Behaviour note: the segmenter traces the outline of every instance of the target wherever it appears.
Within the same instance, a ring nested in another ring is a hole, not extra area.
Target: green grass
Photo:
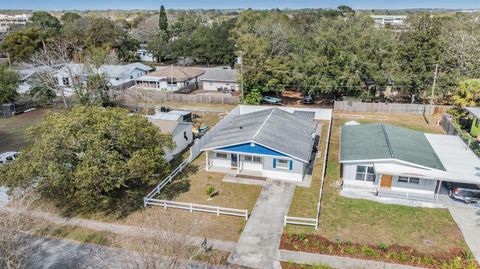
[[[325,183],[320,216],[320,227],[318,231],[311,228],[295,226],[287,226],[286,232],[318,233],[330,240],[351,241],[355,243],[377,245],[383,243],[390,245],[395,244],[413,247],[422,251],[448,251],[452,248],[466,248],[463,237],[448,211],[444,209],[417,208],[397,205],[388,205],[366,200],[345,198],[339,195],[340,169],[338,158],[340,126],[347,121],[354,119],[363,123],[379,121],[428,132],[441,133],[441,129],[431,119],[428,125],[421,116],[407,115],[379,115],[367,114],[360,118],[343,114],[335,118],[331,136]]]
[[[0,117],[0,153],[7,151],[17,151],[21,149],[26,143],[26,132],[28,128],[38,124],[45,115],[49,110],[45,109],[40,109],[34,111],[18,115],[7,119]]]

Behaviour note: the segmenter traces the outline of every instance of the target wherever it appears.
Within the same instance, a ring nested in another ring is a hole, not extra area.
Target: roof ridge
[[[252,138],[253,141],[265,125],[266,123],[273,113],[273,112],[275,109],[274,107],[269,114],[265,119],[261,126],[260,127],[257,131]]]
[[[396,158],[391,144],[390,141],[388,134],[385,128],[385,126],[382,122],[381,124],[382,130],[384,134],[389,151],[392,158]]]

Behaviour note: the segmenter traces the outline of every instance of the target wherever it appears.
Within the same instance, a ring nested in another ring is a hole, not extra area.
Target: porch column
[[[442,183],[442,180],[440,180],[436,191],[435,198],[435,203],[438,203],[438,198]]]
[[[237,154],[237,174],[241,173],[240,172],[240,154]]]
[[[209,171],[209,153],[208,155],[209,151],[205,151],[206,155],[206,171]]]
[[[377,189],[377,196],[378,194],[378,193],[381,187],[382,178],[382,174],[379,174],[380,177],[378,182]]]

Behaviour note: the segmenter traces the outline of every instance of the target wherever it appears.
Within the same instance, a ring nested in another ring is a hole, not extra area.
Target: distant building
[[[10,15],[0,14],[0,32],[5,32],[9,30],[9,28],[16,26],[21,26],[26,24],[31,16],[31,15],[26,14],[18,15]]]
[[[373,18],[377,27],[384,27],[389,26],[395,28],[402,28],[407,26],[406,22],[407,16],[405,15],[371,15],[371,18]]]
[[[185,89],[193,90],[198,89],[198,78],[206,72],[201,69],[186,67],[165,67],[159,69],[155,72],[149,73],[135,80],[136,82],[136,86],[142,88],[150,88],[173,92]]]
[[[228,68],[210,68],[205,70],[205,74],[200,77],[200,81],[202,82],[203,90],[210,91],[222,91],[226,90],[231,91],[236,91],[239,87],[237,74],[237,70]]]
[[[132,87],[134,80],[150,72],[153,68],[140,63],[130,63],[132,64],[120,65],[102,65],[98,70],[98,72],[106,75],[109,79],[110,84],[115,87],[123,85],[132,82]],[[60,86],[69,87],[74,83],[86,83],[88,77],[92,72],[92,70],[88,70],[88,67],[83,64],[68,64],[60,68],[56,74]]]
[[[147,50],[148,49],[141,48],[136,51],[136,53],[140,58],[141,61],[146,62],[151,62],[155,61],[155,58],[152,53]]]

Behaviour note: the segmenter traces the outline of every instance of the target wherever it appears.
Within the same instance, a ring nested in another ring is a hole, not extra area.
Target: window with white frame
[[[411,177],[399,176],[398,178],[398,182],[407,183],[415,184],[419,184],[420,180],[420,179],[415,177]]]
[[[374,182],[376,177],[374,172],[374,168],[371,166],[367,166],[357,165],[356,171],[356,175],[355,180],[362,181],[370,182]]]
[[[276,168],[287,169],[289,169],[289,160],[277,159],[276,162]]]
[[[70,85],[69,78],[67,77],[63,77],[62,79],[63,85],[68,86]]]
[[[217,152],[216,155],[217,158],[222,159],[227,159],[228,158],[226,153],[221,153]]]
[[[245,155],[244,159],[246,163],[247,162],[256,163],[260,163],[261,165],[262,161],[262,158],[257,156]]]

